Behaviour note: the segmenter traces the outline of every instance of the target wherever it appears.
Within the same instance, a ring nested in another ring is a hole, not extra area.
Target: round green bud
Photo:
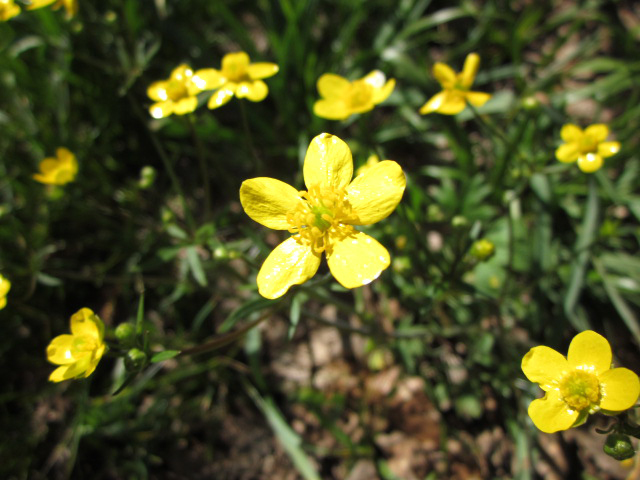
[[[635,450],[628,436],[618,433],[612,433],[607,438],[603,448],[604,452],[615,459],[620,461],[632,458],[635,454]]]
[[[134,371],[139,370],[144,367],[147,361],[147,355],[141,350],[137,348],[133,348],[129,350],[124,358],[125,367],[127,371]]]
[[[138,186],[142,189],[146,189],[150,187],[154,182],[157,174],[156,170],[152,167],[147,165],[142,168],[140,172],[140,178],[138,182]]]
[[[490,241],[486,239],[480,239],[475,241],[470,250],[470,255],[476,259],[480,261],[484,261],[490,258],[494,254],[495,248],[494,244]]]
[[[121,342],[128,343],[132,342],[135,337],[135,329],[134,325],[128,322],[120,323],[116,328],[115,333],[116,338]]]
[[[466,217],[459,215],[457,215],[452,218],[451,222],[452,226],[457,228],[460,227],[465,227],[469,225],[469,221]]]
[[[539,100],[533,96],[527,96],[522,99],[521,102],[522,107],[526,110],[534,110],[538,108],[540,104]]]

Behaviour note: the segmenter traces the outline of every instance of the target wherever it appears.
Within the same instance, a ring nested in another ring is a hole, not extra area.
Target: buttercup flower
[[[251,64],[248,54],[244,52],[226,54],[222,60],[222,70],[217,70],[212,68],[197,70],[195,81],[202,90],[215,90],[208,102],[208,109],[215,109],[227,103],[234,95],[240,98],[246,98],[251,101],[256,102],[262,101],[268,94],[268,87],[262,79],[275,75],[279,69],[277,64],[264,62]]]
[[[33,178],[38,181],[45,184],[59,185],[63,185],[74,180],[78,170],[78,164],[74,154],[64,147],[61,147],[56,150],[56,157],[48,157],[41,161],[39,167],[41,173],[34,174]]]
[[[87,308],[83,308],[70,317],[71,335],[60,335],[53,339],[47,348],[46,353],[49,362],[60,366],[50,374],[49,380],[54,382],[83,377],[88,377],[95,369],[106,349],[104,341],[104,325],[101,319],[91,310]]]
[[[4,308],[8,302],[6,297],[11,287],[11,283],[8,279],[1,275],[0,276],[0,310]]]
[[[52,8],[57,9],[63,7],[65,8],[67,17],[72,17],[76,15],[78,10],[78,5],[77,0],[31,0],[29,5],[26,7],[28,10],[32,10],[42,8],[54,4]]]
[[[169,79],[155,82],[150,85],[147,90],[147,94],[152,100],[156,101],[149,109],[151,116],[157,119],[163,118],[173,114],[182,115],[193,112],[197,107],[198,102],[197,95],[201,90],[198,85],[194,76],[194,72],[187,64],[182,64],[172,71]]]
[[[617,414],[632,407],[640,395],[640,381],[635,373],[625,368],[612,368],[612,353],[608,340],[593,331],[585,331],[575,336],[570,345],[567,358],[549,347],[539,346],[532,348],[522,359],[522,370],[529,380],[538,384],[546,393],[543,398],[534,400],[528,408],[528,413],[537,428],[548,434],[581,425],[590,414],[600,411],[607,414]]]
[[[471,53],[466,58],[462,72],[457,73],[450,67],[444,63],[438,62],[433,66],[433,74],[438,82],[441,84],[443,90],[435,95],[426,103],[421,108],[419,112],[425,114],[436,112],[443,114],[452,115],[459,113],[464,110],[466,106],[466,102],[478,107],[484,105],[491,97],[491,95],[483,92],[469,91],[475,79],[481,58],[476,53]]]
[[[387,81],[383,72],[376,70],[371,72],[366,76],[352,82],[338,75],[328,73],[323,75],[318,79],[317,86],[321,99],[315,102],[313,109],[315,114],[320,117],[333,120],[344,120],[353,114],[362,113],[372,110],[375,106],[388,98],[395,87],[395,78]]]
[[[258,274],[257,281],[259,293],[270,300],[284,295],[291,286],[304,283],[314,275],[319,267],[323,251],[326,255],[329,268],[334,277],[346,288],[354,288],[370,283],[391,263],[388,251],[373,238],[355,229],[356,225],[369,225],[384,219],[395,209],[401,198],[406,184],[404,173],[396,162],[388,160],[382,161],[351,181],[353,173],[352,156],[348,146],[338,137],[324,133],[312,139],[306,154],[303,171],[307,191],[298,191],[290,185],[272,178],[255,178],[244,181],[240,190],[240,200],[245,211],[252,219],[269,228],[288,231],[293,235],[276,247],[264,262]]]
[[[18,15],[21,11],[19,6],[14,3],[14,0],[0,0],[0,21],[6,21]]]
[[[615,155],[620,149],[620,143],[613,141],[605,141],[609,134],[609,130],[607,126],[603,124],[595,124],[587,127],[584,131],[579,127],[573,124],[565,124],[561,130],[561,138],[565,143],[558,148],[555,153],[557,159],[564,163],[572,163],[577,160],[578,166],[584,173],[591,173],[600,169],[603,164],[603,159]]]

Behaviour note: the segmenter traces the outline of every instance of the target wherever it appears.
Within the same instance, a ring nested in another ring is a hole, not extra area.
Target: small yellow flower
[[[600,335],[590,330],[576,335],[570,344],[567,358],[549,347],[539,346],[532,348],[522,359],[522,370],[529,380],[538,384],[546,393],[543,398],[534,400],[529,407],[528,412],[536,427],[547,433],[565,430],[582,424],[590,414],[600,410],[608,414],[616,414],[633,407],[640,394],[640,381],[635,373],[625,368],[612,368],[612,353],[608,341]]]
[[[484,239],[479,239],[472,244],[470,251],[470,255],[479,261],[483,261],[489,258],[494,254],[495,250],[495,245],[490,240]]]
[[[8,302],[6,297],[11,287],[11,283],[8,279],[1,275],[0,276],[0,310],[4,308]]]
[[[345,78],[331,73],[323,74],[317,81],[318,92],[322,98],[314,103],[314,114],[320,117],[333,120],[344,120],[353,114],[362,113],[372,110],[374,106],[386,100],[395,88],[395,79],[386,80],[384,73],[378,70],[374,70],[364,77],[351,82]]]
[[[187,64],[182,64],[172,71],[169,79],[155,82],[150,85],[147,90],[147,94],[152,100],[156,101],[149,109],[151,116],[157,119],[163,118],[173,114],[180,115],[184,115],[193,112],[197,107],[198,102],[197,95],[201,90],[198,86],[194,76],[194,72]]]
[[[603,164],[603,159],[615,155],[620,149],[620,143],[613,141],[605,141],[609,134],[609,130],[607,126],[603,124],[594,124],[587,127],[584,131],[579,127],[573,124],[565,124],[561,130],[561,138],[565,143],[558,148],[555,153],[556,157],[560,162],[567,163],[572,163],[577,160],[578,166],[584,173],[591,173],[600,169]]]
[[[49,380],[54,382],[83,377],[88,377],[95,369],[106,349],[104,341],[104,325],[101,319],[91,310],[87,308],[83,308],[71,316],[70,323],[71,335],[60,335],[53,339],[47,348],[46,353],[49,362],[60,366],[50,374]]]
[[[33,179],[44,184],[59,185],[63,185],[74,180],[78,170],[78,164],[74,154],[64,147],[61,147],[56,150],[56,157],[48,157],[41,161],[39,167],[41,173],[33,174]]]
[[[303,283],[312,277],[318,269],[324,251],[331,273],[345,288],[355,288],[374,281],[390,263],[389,251],[373,238],[355,229],[355,225],[370,225],[387,217],[396,207],[404,192],[406,180],[401,168],[396,162],[388,160],[380,162],[352,180],[353,164],[350,148],[339,137],[324,133],[315,137],[311,142],[304,161],[303,174],[307,191],[300,191],[281,181],[265,177],[246,180],[240,188],[240,199],[245,212],[255,221],[269,228],[288,231],[293,235],[276,247],[264,262],[258,274],[257,281],[259,293],[270,300],[284,295],[291,286]]]
[[[438,62],[433,66],[433,74],[438,82],[441,84],[443,90],[435,95],[427,102],[422,106],[419,112],[422,114],[428,114],[434,112],[449,115],[453,115],[459,113],[464,110],[466,106],[466,102],[478,107],[484,105],[491,97],[491,95],[483,92],[469,91],[475,79],[481,58],[476,53],[471,53],[466,57],[462,72],[457,73],[450,67],[444,63]]]
[[[240,98],[246,98],[251,101],[256,102],[264,100],[268,94],[268,87],[262,79],[275,75],[279,69],[277,64],[264,62],[251,64],[248,54],[244,52],[228,53],[223,57],[221,70],[211,68],[198,70],[194,79],[199,87],[203,90],[215,90],[208,102],[208,109],[215,109],[227,103],[234,95]]]
[[[14,3],[14,0],[0,0],[0,21],[6,21],[18,15],[21,11],[19,6]]]

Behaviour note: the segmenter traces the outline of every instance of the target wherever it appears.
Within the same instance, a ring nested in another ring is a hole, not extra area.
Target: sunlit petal
[[[66,334],[64,335],[59,335],[52,340],[48,346],[46,352],[48,361],[55,364],[62,365],[70,364],[76,361],[72,351],[73,348],[74,336]]]
[[[281,181],[275,179],[263,177],[246,180],[242,184],[240,190],[240,201],[246,213],[255,221],[269,228],[280,230],[286,230],[291,226],[287,221],[287,214],[293,211],[301,200],[296,189],[289,185]]]
[[[561,162],[566,163],[570,163],[575,162],[578,158],[580,154],[578,146],[576,143],[568,143],[562,145],[556,149],[555,155],[557,159]]]
[[[583,136],[583,132],[581,128],[574,124],[565,124],[562,128],[560,134],[561,137],[564,142],[569,143],[580,142]]]
[[[166,87],[167,81],[158,81],[151,84],[147,89],[147,95],[153,100],[159,102],[168,101],[168,95]]]
[[[152,117],[158,119],[164,118],[170,115],[174,112],[174,102],[170,100],[169,101],[159,102],[152,105],[149,109],[149,111]]]
[[[587,330],[576,335],[573,339],[569,347],[567,358],[570,368],[576,368],[598,374],[606,371],[610,369],[612,360],[612,355],[611,348],[608,341],[604,337],[593,331]]]
[[[395,87],[396,83],[395,79],[389,79],[383,86],[379,88],[374,90],[373,94],[373,98],[372,100],[374,104],[378,104],[384,101],[390,96],[393,91]]]
[[[553,386],[564,374],[569,369],[569,365],[565,357],[557,351],[546,346],[537,346],[529,350],[529,351],[523,358],[521,365],[522,370],[525,375],[531,382],[538,383],[542,389],[546,391],[550,390]]]
[[[491,95],[487,93],[474,91],[471,91],[466,93],[465,97],[468,102],[477,107],[483,106],[491,97]]]
[[[598,145],[598,149],[597,153],[603,158],[607,158],[614,155],[618,153],[621,147],[620,143],[615,141],[611,141],[607,142],[603,142]]]
[[[322,98],[331,99],[333,98],[338,99],[342,99],[347,93],[350,87],[350,82],[346,79],[338,75],[329,73],[321,75],[317,82],[317,88]]]
[[[546,393],[543,398],[534,400],[529,406],[528,413],[533,422],[537,428],[546,433],[553,433],[571,428],[579,416],[579,412],[569,409],[565,402],[561,399],[558,391],[553,390]]]
[[[637,375],[632,371],[625,368],[616,368],[603,372],[599,376],[602,398],[600,402],[600,407],[605,410],[615,412],[626,410],[632,407],[637,401],[640,394],[640,382]]]
[[[270,77],[276,74],[279,70],[278,64],[263,62],[250,64],[247,68],[247,73],[250,78],[254,80],[262,79]]]
[[[212,94],[207,104],[209,109],[215,109],[221,107],[227,103],[233,98],[235,89],[230,89],[226,86]]]
[[[91,310],[87,308],[83,308],[71,316],[70,322],[72,335],[81,336],[87,335],[98,340],[102,338],[104,327],[102,320]]]
[[[456,73],[451,67],[446,64],[440,62],[436,62],[433,67],[433,75],[443,88],[447,89],[449,88],[453,88],[456,82]]]
[[[475,53],[470,53],[466,58],[464,64],[463,69],[460,75],[460,84],[467,89],[471,87],[474,81],[479,67],[480,61],[479,55]]]
[[[197,97],[193,96],[191,97],[187,97],[180,100],[174,103],[174,113],[178,115],[183,115],[195,111],[197,107],[198,103]]]
[[[347,118],[351,115],[351,111],[345,101],[341,99],[336,99],[328,100],[322,99],[315,102],[313,108],[314,114],[319,117],[331,120],[343,120]]]
[[[578,166],[583,172],[588,173],[592,173],[598,170],[602,167],[603,163],[603,159],[601,155],[593,153],[588,153],[584,155],[580,155],[577,162]]]
[[[193,76],[192,81],[197,85],[200,90],[214,90],[220,88],[226,81],[225,77],[222,76],[221,72],[217,70],[212,68],[202,69],[196,71]]]
[[[353,175],[353,164],[351,152],[349,148],[345,142],[336,136],[326,133],[317,136],[311,141],[306,154],[303,169],[303,173],[305,184],[308,188],[315,185],[339,188],[345,188],[349,183]]]
[[[246,98],[251,101],[256,102],[264,100],[268,94],[268,88],[265,82],[261,80],[257,80],[255,81],[247,82],[243,82],[239,84],[236,90],[236,94],[238,98]]]
[[[589,138],[593,141],[597,143],[602,142],[606,139],[609,134],[609,128],[604,124],[594,124],[587,127],[584,132],[584,135]]]

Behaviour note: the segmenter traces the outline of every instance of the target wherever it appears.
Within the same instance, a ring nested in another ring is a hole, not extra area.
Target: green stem
[[[255,148],[249,124],[247,113],[246,114],[245,100],[241,99],[238,99],[239,101],[242,119],[243,127],[248,147],[252,156],[253,156],[256,162],[256,169],[258,172],[262,172],[264,166],[262,160],[258,154]]]
[[[205,220],[208,220],[210,211],[211,198],[210,177],[203,145],[195,127],[194,116],[190,113],[187,117],[187,122],[196,148],[196,152],[203,182],[204,196],[204,211],[203,216]]]

